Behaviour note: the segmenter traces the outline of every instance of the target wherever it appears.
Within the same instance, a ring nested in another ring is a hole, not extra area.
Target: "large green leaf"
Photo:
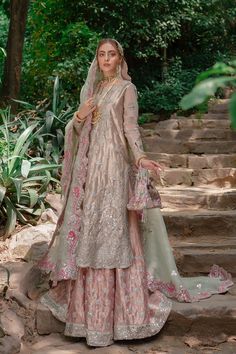
[[[52,109],[54,114],[57,115],[57,110],[59,99],[59,78],[57,75],[54,82],[53,94],[53,98]]]
[[[12,204],[11,200],[7,197],[6,196],[4,200],[5,202],[7,214],[7,220],[4,232],[3,240],[4,238],[4,240],[14,231],[16,223],[17,216],[16,213],[16,209],[14,205]]]
[[[24,180],[23,185],[24,188],[29,188],[34,187],[38,189],[42,186],[43,182],[44,184],[47,179],[47,176],[45,175],[41,176],[36,176],[30,177]]]
[[[56,183],[60,184],[60,181],[58,179],[51,177],[51,181],[55,182]]]
[[[24,106],[28,109],[35,109],[35,106],[29,103],[30,102],[21,101],[23,100],[12,99],[13,101],[19,103]]]
[[[61,146],[63,146],[64,139],[64,135],[61,129],[57,129],[56,131],[57,139],[57,144],[58,148]]]
[[[42,184],[41,183],[36,181],[31,181],[33,182],[24,182],[24,185],[23,183],[24,188],[34,188],[32,187],[36,188],[40,188]],[[46,176],[45,177],[46,179]]]
[[[7,54],[5,49],[1,47],[0,48],[1,53],[2,52],[5,57],[6,57]]]
[[[36,176],[28,177],[28,178],[24,180],[24,184],[29,182],[40,181],[44,182],[44,181],[46,177],[45,175],[40,175],[42,176]]]
[[[39,190],[39,194],[40,193],[46,192],[49,184],[51,180],[51,175],[49,171],[45,171],[46,178],[44,183],[42,185]]]
[[[27,140],[37,125],[38,124],[34,124],[30,126],[20,135],[20,136],[17,141],[12,155],[13,157],[18,156],[19,156],[23,157],[26,149],[24,145],[29,145],[29,140],[27,143]],[[10,171],[11,172],[14,166],[15,160],[14,158],[13,158],[10,163],[9,167]]]
[[[191,92],[183,97],[180,103],[181,109],[186,110],[192,108],[202,103],[207,99],[215,94],[216,90],[221,87],[223,87],[227,84],[236,80],[234,77],[223,76],[223,77],[214,78],[210,78],[203,81],[202,81],[193,88]]]
[[[6,188],[4,186],[0,185],[0,206],[4,198],[6,192]]]
[[[29,193],[30,201],[30,208],[33,208],[36,204],[38,201],[38,194],[36,190],[34,189],[27,189],[28,193]]]
[[[9,178],[12,180],[15,186],[17,198],[17,202],[19,203],[21,196],[22,187],[23,183],[23,180],[19,178],[11,178],[13,177]]]
[[[10,142],[8,126],[8,121],[9,123],[11,115],[10,112],[10,107],[7,107],[5,110],[1,109],[0,110],[0,115],[2,119],[3,122],[3,126],[0,127],[0,129],[4,136],[5,140],[7,144],[7,157],[9,156]]]
[[[45,158],[39,157],[34,157],[29,160],[32,162],[43,162],[47,163],[47,160]]]
[[[30,168],[30,172],[36,172],[52,170],[60,167],[62,165],[54,164],[39,164],[37,165],[36,165]]]
[[[40,208],[30,208],[20,204],[16,204],[16,205],[18,208],[18,210],[22,211],[35,216],[40,216],[44,210],[43,210],[40,202]]]
[[[28,160],[22,160],[21,169],[21,173],[24,178],[27,178],[28,175],[30,170],[31,164],[32,163]]]
[[[216,63],[213,67],[208,70],[205,71],[198,75],[196,82],[197,83],[206,79],[207,79],[213,75],[235,75],[236,73],[236,69],[224,63]]]
[[[16,209],[17,218],[18,218],[20,222],[24,224],[31,225],[32,223],[32,221],[27,219],[19,209]]]
[[[49,133],[51,132],[51,129],[53,124],[54,118],[55,116],[53,112],[49,111],[46,112],[45,122],[46,132]]]
[[[236,129],[236,93],[234,93],[231,97],[229,104],[229,109],[231,120],[231,124],[233,129]]]

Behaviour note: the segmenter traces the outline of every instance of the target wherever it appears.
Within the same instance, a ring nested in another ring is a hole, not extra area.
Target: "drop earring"
[[[102,71],[100,67],[99,68],[98,72],[99,74],[99,80],[102,80],[104,76]]]
[[[116,70],[117,76],[120,77],[121,77],[121,66],[122,65],[118,64]]]

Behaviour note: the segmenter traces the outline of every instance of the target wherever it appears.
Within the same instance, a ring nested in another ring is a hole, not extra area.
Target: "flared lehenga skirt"
[[[137,216],[136,212],[129,212],[129,225],[131,242],[134,258],[131,266],[127,268],[104,269],[82,268],[78,268],[77,280],[63,280],[41,297],[41,302],[48,307],[56,318],[65,323],[65,335],[76,337],[85,337],[89,346],[106,346],[111,344],[115,340],[143,338],[151,336],[159,332],[165,323],[171,310],[171,301],[167,299],[160,291],[149,292],[148,285],[147,275],[140,238]]]

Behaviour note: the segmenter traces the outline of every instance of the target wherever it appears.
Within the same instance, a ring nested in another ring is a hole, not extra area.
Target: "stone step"
[[[228,110],[217,110],[214,108],[213,110],[209,109],[208,112],[204,113],[194,113],[188,116],[187,118],[198,119],[229,119],[229,114]],[[178,115],[175,113],[173,113],[170,117],[170,119],[179,119],[186,118],[186,116],[182,116]],[[158,121],[157,118],[156,121]]]
[[[219,112],[210,112],[212,111],[209,112],[205,114],[203,114],[202,119],[225,119],[229,120],[230,119],[229,114],[227,111],[223,112],[217,111]],[[192,116],[193,118],[197,117]]]
[[[215,244],[208,245],[200,247],[177,247],[173,249],[177,250],[178,268],[182,274],[191,275],[199,275],[199,273],[208,274],[212,265],[216,264],[221,267],[223,267],[226,271],[231,273],[233,276],[236,275],[236,261],[235,263],[236,255],[236,248],[215,248]]]
[[[163,209],[162,212],[167,229],[168,234],[171,239],[184,239],[188,241],[190,238],[201,239],[202,235],[207,235],[208,239],[211,240],[219,236],[222,238],[223,233],[227,238],[236,237],[236,210],[203,210],[205,209],[194,210],[190,209],[183,211],[176,210],[172,211]]]
[[[199,114],[199,116],[196,114],[191,115],[190,118],[204,119],[215,120],[229,120],[229,113],[227,111],[221,112],[222,111],[214,112],[210,111],[210,112],[203,114]]]
[[[185,154],[176,154],[158,153],[152,152],[154,153],[148,153],[148,157],[160,163],[165,167],[174,168],[180,167],[185,168],[200,169],[223,168],[232,167],[236,167],[236,154],[205,154],[201,156],[197,155]]]
[[[167,187],[170,186],[182,185],[189,186],[195,186],[195,187],[208,185],[222,188],[231,188],[236,187],[236,168],[197,169],[183,168],[166,168],[160,173],[160,177],[157,178],[157,184]]]
[[[174,129],[178,130],[183,129],[192,129],[190,128],[197,129],[207,128],[212,129],[230,129],[230,122],[229,120],[213,119],[202,119],[182,117],[180,118],[170,119],[158,122],[158,129]],[[157,125],[157,123],[150,123],[143,125],[148,129],[153,129],[151,128]]]
[[[215,154],[207,155],[209,154],[205,154],[201,156],[193,155],[188,156],[188,167],[197,169],[196,168],[200,169],[200,168],[204,169],[215,168],[219,168],[236,167],[236,154]]]
[[[208,109],[208,113],[221,114],[227,113],[228,111],[228,105],[230,100],[228,99],[222,99],[224,100],[220,100],[216,103],[218,104],[210,104]]]
[[[236,237],[235,235],[231,237],[228,236],[223,233],[214,237],[209,238],[209,235],[203,235],[196,237],[189,237],[185,238],[175,237],[170,237],[170,241],[172,246],[176,249],[187,249],[191,250],[198,249],[214,249],[217,253],[217,250],[219,250],[236,249]]]
[[[222,189],[218,188],[200,187],[196,187],[174,186],[169,188],[158,187],[162,200],[163,207],[172,210],[185,210],[189,209],[196,210],[200,209],[217,210],[225,210],[236,209],[236,188],[226,188]]]
[[[236,273],[236,264],[235,260],[236,252],[236,236],[230,238],[223,234],[224,235],[218,235],[218,237],[213,237],[209,239],[209,236],[190,237],[185,240],[178,238],[170,238],[171,245],[175,251],[176,258],[177,262],[180,272],[189,275],[203,273],[209,273],[210,268],[214,263],[225,269],[229,272],[235,275]]]
[[[165,153],[186,154],[190,153],[197,154],[227,154],[236,153],[236,141],[231,140],[211,141],[193,141],[169,140],[160,138],[156,136],[151,136],[143,138],[144,148],[146,152]]]
[[[228,140],[236,140],[236,132],[229,129],[209,129],[205,128],[201,129],[186,129],[182,130],[168,129],[159,129],[157,125],[156,130],[148,129],[147,130],[143,129],[142,137],[144,137],[156,135],[160,138],[165,139],[174,139],[188,141],[194,141],[198,140],[203,141]]]
[[[175,338],[176,342],[180,337],[185,338],[185,344],[189,337],[189,344],[192,344],[195,349],[193,350],[187,347],[189,349],[176,352],[176,354],[193,353],[203,354],[201,353],[231,354],[235,353],[235,340],[232,344],[233,347],[223,346],[219,349],[218,344],[227,341],[227,336],[235,336],[236,320],[236,294],[231,294],[229,290],[229,293],[221,295],[214,295],[207,299],[192,303],[182,303],[174,301],[171,314],[166,325],[163,330],[163,334],[167,333]],[[202,344],[200,348],[195,346]],[[170,353],[175,353],[174,351]]]

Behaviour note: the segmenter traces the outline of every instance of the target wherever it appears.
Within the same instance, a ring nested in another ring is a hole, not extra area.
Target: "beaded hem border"
[[[151,323],[142,324],[124,325],[114,325],[114,332],[102,332],[89,329],[83,324],[70,323],[66,322],[66,317],[67,305],[63,306],[58,304],[52,299],[48,293],[43,295],[40,301],[42,304],[49,308],[53,315],[59,320],[65,323],[65,329],[64,334],[68,336],[75,337],[82,337],[86,338],[87,344],[91,346],[107,346],[112,344],[113,340],[122,340],[139,339],[148,337],[152,336],[156,334],[161,330],[165,323],[169,315],[172,306],[171,301],[164,297],[163,298],[160,303],[151,322]]]

